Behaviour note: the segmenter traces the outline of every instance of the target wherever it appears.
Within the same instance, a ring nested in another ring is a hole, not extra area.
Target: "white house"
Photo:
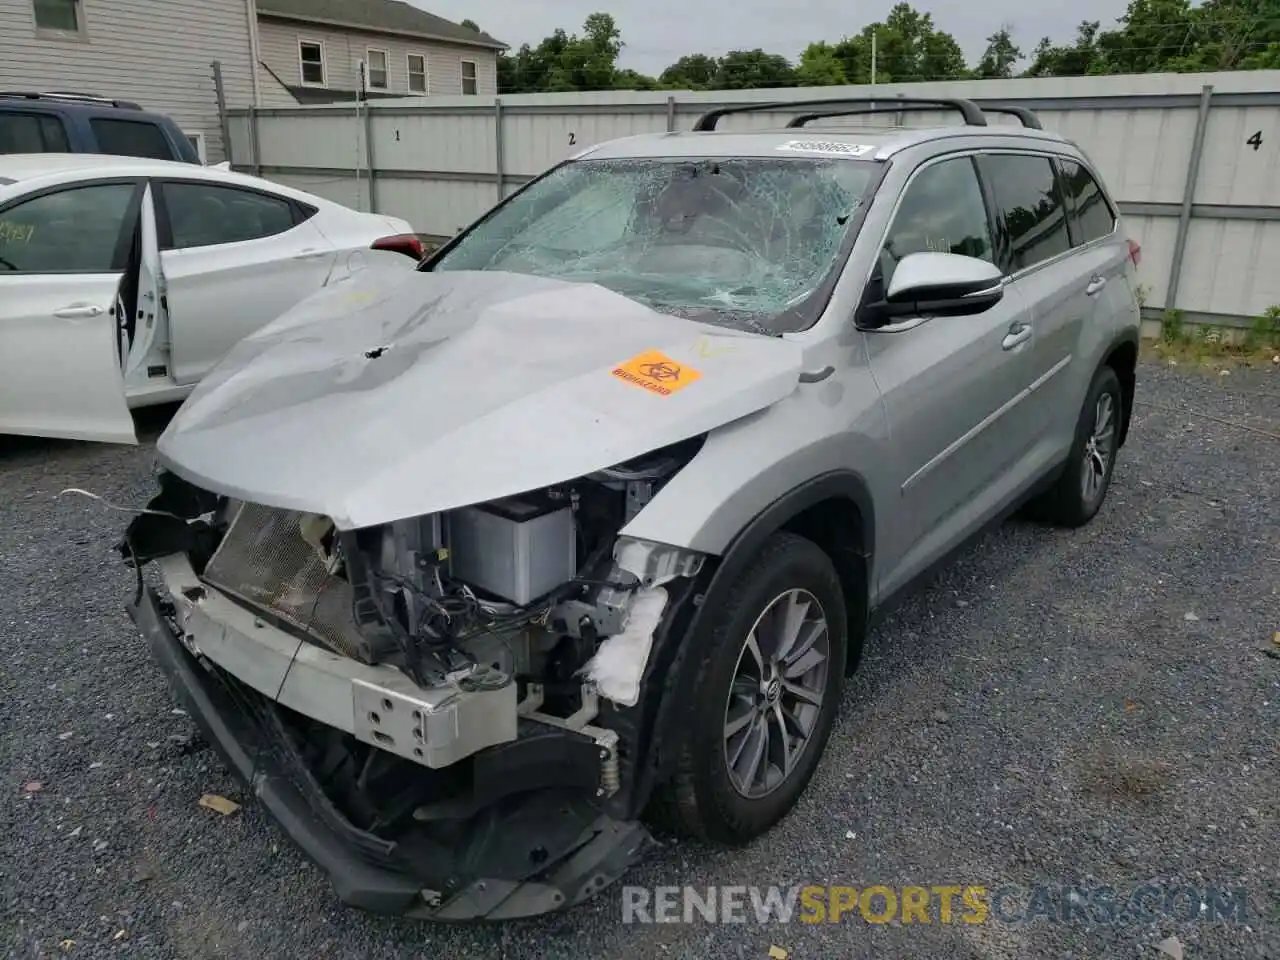
[[[276,107],[354,99],[358,86],[358,62],[369,62],[369,96],[496,94],[496,57],[503,43],[398,0],[0,0],[0,91],[71,91],[137,102],[146,109],[171,116],[186,131],[206,159],[213,163],[225,159],[212,66],[218,60],[227,107]]]

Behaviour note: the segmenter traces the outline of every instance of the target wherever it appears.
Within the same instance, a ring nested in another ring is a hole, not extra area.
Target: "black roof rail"
[[[920,105],[891,106],[879,104],[895,102],[891,101],[878,101],[876,106],[849,108],[843,108],[813,112],[794,117],[786,124],[786,128],[800,128],[815,120],[848,116],[882,114],[893,114],[916,111],[935,111],[936,107]]]
[[[714,131],[720,118],[738,113],[780,111],[806,107],[829,107],[840,112],[815,114],[811,119],[823,116],[850,115],[861,113],[897,112],[903,108],[944,108],[958,111],[968,126],[987,126],[986,120],[981,108],[970,100],[954,98],[882,97],[843,97],[799,101],[746,104],[715,109],[703,114],[693,125],[694,132],[705,132]],[[872,104],[881,104],[894,103],[893,109],[882,109],[878,106],[862,108],[852,107],[841,109],[839,105]]]
[[[1040,130],[1044,128],[1036,114],[1028,108],[1003,104],[984,104],[980,107],[984,112],[1008,115],[1014,116],[1020,120],[1024,128]]]
[[[64,91],[37,92],[29,91],[0,91],[0,98],[17,99],[58,101],[108,106],[120,109],[142,110],[141,105],[131,101],[107,98],[89,94]]]
[[[795,117],[786,124],[786,128],[799,128],[814,120],[845,116],[932,110],[937,108],[921,105],[913,105],[909,103],[905,105],[844,108],[827,111],[812,112]],[[1044,129],[1037,115],[1027,108],[1008,105],[992,105],[982,104],[978,107],[985,113],[1007,114],[1017,117],[1025,128],[1034,129]],[[898,103],[895,99],[886,103]]]

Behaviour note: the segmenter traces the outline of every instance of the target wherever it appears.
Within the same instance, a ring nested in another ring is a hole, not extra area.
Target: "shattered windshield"
[[[804,328],[817,319],[803,308],[832,270],[851,218],[871,183],[875,164],[841,158],[766,158],[585,160],[562,165],[483,221],[432,265],[432,270],[498,270],[598,284],[663,312],[769,334]]]

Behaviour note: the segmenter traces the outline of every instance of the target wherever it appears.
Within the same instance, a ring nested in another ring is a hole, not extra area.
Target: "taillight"
[[[426,249],[420,238],[414,234],[402,234],[384,237],[377,240],[372,244],[372,249],[389,251],[403,254],[412,258],[416,261],[422,260],[426,253]]]
[[[1129,238],[1128,243],[1128,249],[1129,257],[1135,267],[1139,266],[1141,258],[1141,246],[1135,241]]]

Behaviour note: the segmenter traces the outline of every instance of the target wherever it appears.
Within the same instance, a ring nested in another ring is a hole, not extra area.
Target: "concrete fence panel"
[[[349,205],[403,216],[422,233],[444,238],[454,234],[529,179],[586,148],[606,140],[647,133],[690,129],[699,115],[722,105],[870,96],[888,106],[902,97],[966,97],[982,105],[1011,104],[1035,109],[1045,127],[1076,141],[1097,165],[1120,206],[1129,234],[1144,247],[1140,276],[1149,317],[1177,307],[1189,322],[1247,325],[1280,297],[1280,70],[1216,74],[1054,78],[797,89],[694,92],[620,92],[382,100],[356,110],[355,105],[230,112],[233,165]],[[956,122],[953,111],[937,110],[823,120],[822,129],[898,124],[912,126]],[[723,118],[721,130],[779,128],[803,108],[781,108]],[[1008,115],[988,114],[988,123],[1018,124]]]

